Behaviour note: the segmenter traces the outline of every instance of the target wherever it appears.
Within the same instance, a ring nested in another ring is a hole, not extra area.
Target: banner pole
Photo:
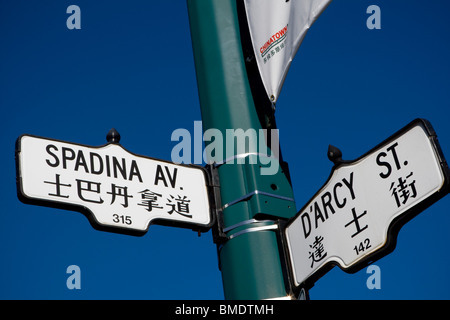
[[[245,153],[239,152],[239,146],[234,145],[233,155],[229,155],[225,139],[235,139],[230,133],[230,129],[235,130],[262,132],[266,129],[258,117],[248,78],[242,49],[236,0],[187,0],[201,111],[204,131],[211,129],[219,130],[224,138],[222,154],[225,160],[217,167],[220,184],[222,208],[221,238],[218,242],[219,262],[223,280],[224,294],[226,299],[259,299],[290,298],[291,294],[286,277],[285,263],[280,255],[279,234],[279,219],[285,220],[295,215],[296,211],[292,188],[287,173],[278,162],[279,168],[276,173],[269,175],[261,175],[262,159],[253,164]],[[258,153],[270,153],[269,148],[263,143],[264,151],[260,146]],[[245,163],[238,163],[240,158],[245,158]]]

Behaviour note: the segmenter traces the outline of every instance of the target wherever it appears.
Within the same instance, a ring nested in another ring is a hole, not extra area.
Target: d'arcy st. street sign
[[[111,143],[97,148],[27,135],[23,135],[18,139],[16,149],[18,192],[20,199],[24,202],[81,211],[86,214],[94,227],[123,233],[144,234],[151,223],[170,224],[197,229],[209,228],[212,222],[207,186],[207,176],[205,170],[198,166],[177,165],[172,163],[132,154],[117,143]]]
[[[392,251],[395,247],[396,237],[400,227],[415,215],[448,193],[448,167],[442,154],[434,131],[429,123],[419,118],[357,160],[349,162],[338,160],[327,182],[287,225],[285,232],[290,262],[295,286],[309,286],[335,264],[349,272],[357,271],[369,263]]]

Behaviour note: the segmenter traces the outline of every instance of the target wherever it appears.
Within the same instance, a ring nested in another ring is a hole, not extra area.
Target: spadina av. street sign
[[[449,189],[449,170],[438,143],[436,135],[429,121],[417,119],[357,160],[348,162],[335,155],[335,165],[327,182],[287,225],[285,232],[288,254],[294,283],[296,287],[303,286],[308,287],[337,263],[346,272],[354,272],[394,250],[397,233],[403,224],[448,193]]]
[[[92,147],[28,135],[23,135],[17,140],[16,147],[17,181],[19,199],[23,202],[27,203],[80,211],[86,214],[95,229],[138,235],[144,234],[151,223],[180,226],[198,230],[208,229],[213,223],[208,194],[208,177],[205,169],[199,166],[182,165],[132,154],[126,150],[113,137],[108,144],[101,147]]]

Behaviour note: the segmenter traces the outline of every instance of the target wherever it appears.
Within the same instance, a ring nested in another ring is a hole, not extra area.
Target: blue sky
[[[168,160],[175,143],[170,138],[174,129],[183,128],[193,131],[195,121],[201,120],[186,4],[185,0],[163,1],[0,1],[0,107],[3,113],[0,137],[2,171],[0,241],[0,299],[223,299],[222,286],[215,246],[210,232],[198,236],[190,230],[152,225],[144,237],[136,237],[96,231],[81,213],[22,204],[16,196],[14,149],[16,139],[24,133],[95,146],[105,145],[107,131],[114,126],[122,136],[121,144],[132,153]],[[447,16],[450,4],[441,0],[419,1],[393,0],[334,0],[308,33],[290,69],[278,102],[276,115],[283,155],[289,164],[297,208],[302,207],[326,181],[332,166],[326,155],[329,143],[342,149],[344,159],[355,159],[416,118],[426,118],[434,125],[445,156],[450,157],[450,77],[450,23]],[[376,262],[381,272],[381,290],[369,290],[366,285],[368,275],[365,268],[356,274],[348,274],[336,267],[316,282],[310,293],[312,299],[449,299],[450,272],[448,251],[450,218],[450,197],[447,196],[406,224],[399,233],[396,251]],[[67,7],[76,3],[81,9],[81,30],[70,30],[66,27]],[[381,30],[368,30],[366,8],[373,3],[381,7]],[[77,264],[81,270],[81,290],[68,290],[66,268]]]

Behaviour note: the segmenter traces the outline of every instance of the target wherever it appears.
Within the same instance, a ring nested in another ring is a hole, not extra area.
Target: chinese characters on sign
[[[21,197],[24,202],[48,201],[42,205],[64,206],[64,204],[86,208],[90,211],[98,224],[105,227],[117,227],[139,232],[145,232],[152,221],[161,222],[166,221],[180,225],[206,227],[211,224],[211,219],[205,172],[200,167],[178,165],[131,154],[118,144],[111,144],[98,148],[24,135],[18,139],[17,159],[20,174],[19,181]]]
[[[324,259],[327,255],[327,254],[324,249],[323,242],[322,244],[323,237],[319,236],[316,236],[314,241],[312,245],[310,245],[311,251],[307,252],[309,253],[309,257],[307,258],[311,259],[311,268],[313,268],[315,262],[319,262]]]
[[[438,155],[439,148],[435,136],[430,135],[427,125],[421,120],[417,120],[358,160],[350,162],[342,162],[336,165],[328,181],[310,201],[287,226],[285,232],[290,260],[296,287],[312,277],[317,270],[329,263],[338,265],[345,270],[357,270],[373,254],[388,248],[392,234],[391,223],[403,221],[399,218],[415,214],[423,210],[425,206],[416,206],[436,194],[432,201],[448,193],[446,181],[447,167],[442,155]]]
[[[412,178],[413,174],[412,171],[405,177],[399,177],[390,184],[390,188],[391,194],[395,199],[397,206],[405,205],[409,198],[416,198],[417,194],[415,185],[416,181]],[[388,162],[380,161],[389,155],[385,151],[378,154],[376,161],[379,166],[384,166],[387,172],[382,172],[379,174],[381,178],[386,179],[391,175],[393,166]],[[394,161],[395,167],[396,170],[400,170],[402,167],[399,159],[397,155],[396,148],[398,147],[398,143],[395,143],[386,149],[391,155]],[[404,168],[408,165],[408,162],[406,159],[403,163]]]
[[[407,179],[411,177],[413,175],[413,171],[410,174],[403,179],[402,177],[398,178],[398,183],[395,187],[396,181],[392,182],[390,189],[391,191],[392,189],[392,196],[394,196],[398,207],[402,205],[406,204],[409,198],[414,198],[418,195],[417,194],[415,186],[415,180],[411,180],[413,181],[407,185]]]
[[[157,198],[162,198],[162,194],[152,192],[148,189],[137,192],[141,195],[141,202],[136,204],[139,206],[144,206],[148,212],[151,212],[153,208],[165,210],[169,215],[175,212],[191,219],[193,215],[189,215],[189,201],[185,195],[182,199],[179,194],[176,199],[173,195],[169,194],[169,198],[166,199],[166,208],[158,205],[157,201],[165,201]],[[76,179],[76,187],[78,198],[83,201],[100,204],[106,202],[101,197],[101,183],[99,182]],[[106,194],[110,195],[110,200],[109,204],[114,204],[116,200],[125,208],[128,208],[129,204],[128,198],[134,198],[134,196],[128,194],[128,187],[124,186],[119,186],[113,183],[108,188]],[[63,195],[61,192],[61,187],[71,188],[72,184],[65,184],[61,182],[59,174],[55,174],[55,182],[45,181],[43,183],[55,185],[55,191],[47,193],[50,196],[58,197],[68,199],[70,195]]]

